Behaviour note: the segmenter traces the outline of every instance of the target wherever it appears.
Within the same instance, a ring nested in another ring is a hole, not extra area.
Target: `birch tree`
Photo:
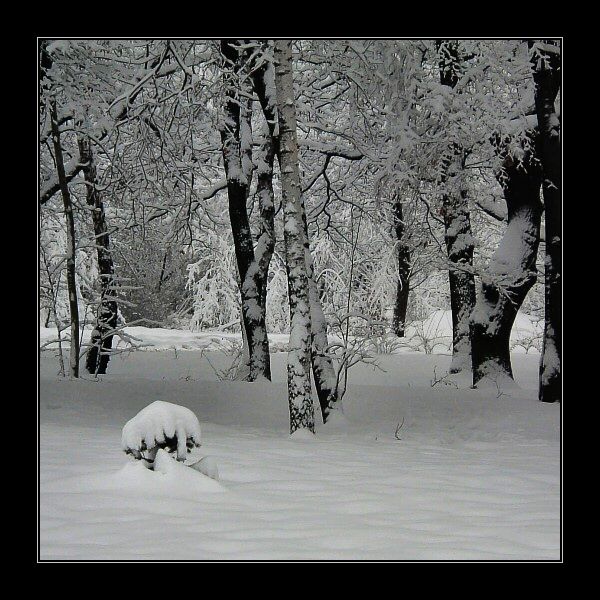
[[[311,363],[313,376],[322,414],[323,422],[326,422],[332,409],[339,408],[337,404],[338,399],[335,372],[332,359],[328,352],[329,343],[327,332],[327,321],[324,314],[315,277],[314,266],[310,250],[308,226],[303,198],[301,193],[302,221],[306,240],[305,249],[305,257],[309,291],[309,297],[311,321]],[[272,181],[273,171],[273,153],[278,156],[281,172],[281,146],[274,73],[272,61],[268,55],[269,47],[268,43],[262,43],[262,54],[252,72],[253,86],[262,108],[269,135],[265,142],[267,150],[260,150],[267,160],[259,164],[258,189],[260,206],[267,207],[268,213],[262,207],[261,212],[265,225],[272,223],[272,207],[274,200]],[[265,227],[265,233],[272,233],[274,242],[274,233]]]
[[[292,67],[292,40],[274,40],[275,60],[275,74],[276,94],[279,122],[279,154],[282,188],[284,227],[290,315],[290,335],[287,372],[290,421],[290,434],[299,429],[307,429],[314,433],[314,410],[311,392],[310,367],[311,363],[311,321],[310,302],[305,250],[308,244],[304,231],[298,158],[298,147],[296,129],[296,117]]]

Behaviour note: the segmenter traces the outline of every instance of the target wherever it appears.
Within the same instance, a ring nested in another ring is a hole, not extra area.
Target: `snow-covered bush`
[[[192,291],[193,303],[193,312],[189,327],[194,331],[230,326],[239,329],[240,317],[240,302],[235,254],[231,233],[220,235],[210,229],[206,234],[206,244],[208,248],[196,262],[188,265],[188,276],[186,288]]]
[[[184,461],[188,453],[192,448],[201,446],[201,431],[199,422],[195,414],[188,408],[162,401],[156,401],[143,409],[124,425],[122,432],[122,448],[125,453],[131,455],[138,460],[143,460],[151,468],[158,450],[162,449],[170,453],[176,453],[177,461]]]
[[[288,300],[287,275],[283,259],[277,252],[272,258],[269,270],[269,279],[267,285],[267,300],[266,317],[267,331],[274,333],[284,333],[289,331],[289,315]]]

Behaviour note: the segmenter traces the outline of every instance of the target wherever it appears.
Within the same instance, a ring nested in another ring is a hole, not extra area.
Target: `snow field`
[[[198,560],[391,559],[560,559],[560,406],[538,403],[535,391],[538,355],[516,355],[514,367],[519,386],[503,393],[497,389],[472,390],[457,376],[432,385],[434,369],[438,377],[448,368],[450,357],[409,353],[381,357],[385,374],[360,365],[352,371],[343,415],[326,427],[317,421],[317,435],[289,437],[284,354],[272,354],[274,383],[210,382],[214,374],[196,352],[138,353],[114,359],[110,374],[95,380],[71,381],[56,377],[55,352],[45,351],[41,359],[40,436],[40,543],[42,559],[194,559]],[[219,483],[169,459],[161,472],[143,471],[120,450],[121,427],[134,415],[156,399],[190,408],[201,420],[203,447],[192,451],[188,464],[207,454],[217,462]]]

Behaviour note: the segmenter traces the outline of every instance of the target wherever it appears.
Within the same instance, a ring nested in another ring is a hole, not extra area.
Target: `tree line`
[[[231,308],[231,322],[240,327],[244,342],[247,381],[271,378],[268,326],[285,300],[289,313],[278,318],[289,332],[288,385],[291,430],[314,429],[313,380],[323,421],[341,407],[340,363],[352,363],[351,353],[330,340],[336,325],[346,340],[362,328],[382,324],[397,338],[404,336],[410,308],[443,277],[453,328],[451,372],[471,371],[475,387],[486,379],[513,378],[509,339],[516,315],[538,280],[543,276],[543,342],[540,365],[539,399],[548,403],[561,400],[561,233],[562,189],[560,123],[561,50],[559,40],[44,40],[40,41],[40,278],[47,323],[53,322],[70,347],[69,374],[78,378],[81,357],[89,374],[106,374],[115,336],[125,336],[124,324],[163,322],[167,315],[193,315],[200,326]],[[90,344],[80,348],[82,297],[94,310]],[[58,296],[65,296],[62,319]]]

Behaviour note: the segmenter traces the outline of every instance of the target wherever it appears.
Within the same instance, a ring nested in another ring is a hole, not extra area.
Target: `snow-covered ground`
[[[514,371],[519,386],[509,390],[471,390],[465,378],[435,382],[448,370],[449,356],[405,351],[379,359],[385,373],[360,364],[352,370],[345,405],[345,418],[319,428],[312,440],[289,437],[284,353],[272,354],[274,383],[220,382],[202,353],[173,351],[139,352],[113,357],[107,376],[72,381],[58,377],[55,350],[40,353],[40,554],[42,559],[482,559],[560,559],[560,406],[542,404],[535,399],[539,354],[514,354]],[[207,455],[215,459],[221,480],[217,483],[190,469],[156,472],[140,469],[121,450],[121,427],[145,406],[158,399],[190,408],[200,419],[203,445],[191,453],[192,461]],[[210,359],[214,366],[225,367],[231,357],[214,351]],[[189,339],[190,332],[171,332],[170,336]]]
[[[136,344],[139,350],[150,351],[174,350],[183,351],[232,351],[235,345],[241,345],[241,334],[218,331],[207,331],[197,332],[185,330],[133,326],[123,328],[124,339],[114,338],[114,349],[125,350]],[[452,319],[450,310],[435,310],[423,321],[413,321],[407,325],[405,338],[401,339],[391,336],[373,342],[387,352],[396,353],[418,350],[426,353],[441,354],[451,353],[452,335]],[[543,322],[534,320],[529,315],[519,312],[512,330],[510,343],[512,351],[516,353],[540,353],[543,328]],[[44,348],[58,348],[56,328],[40,327],[40,346]],[[269,338],[271,352],[287,351],[288,334],[270,334]],[[91,325],[83,331],[82,342],[88,344],[91,334]],[[68,336],[68,330],[62,333],[63,339]],[[335,341],[335,337],[330,335],[330,341]]]

